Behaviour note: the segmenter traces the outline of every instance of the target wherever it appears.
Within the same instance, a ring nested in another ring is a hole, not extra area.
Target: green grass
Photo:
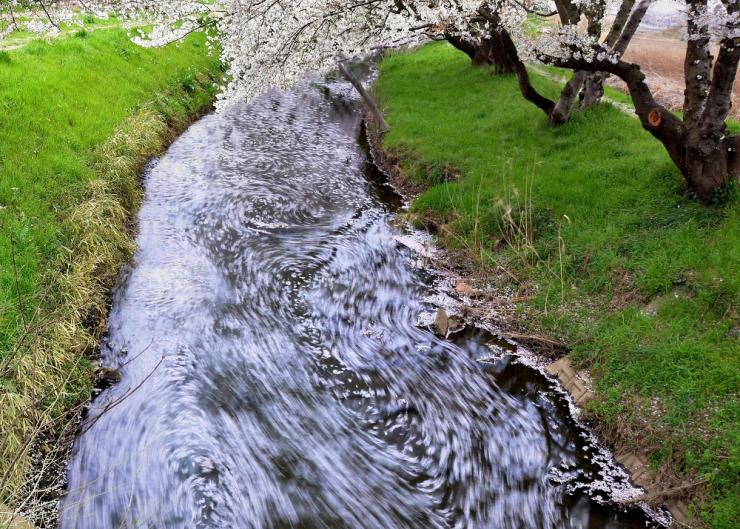
[[[78,201],[86,183],[96,175],[91,164],[94,149],[110,137],[123,121],[144,105],[152,103],[175,119],[184,117],[204,100],[181,103],[178,94],[191,85],[196,73],[214,71],[214,59],[206,56],[202,39],[196,38],[178,48],[147,50],[132,45],[123,31],[104,31],[89,34],[82,38],[70,38],[49,44],[39,41],[19,50],[8,52],[9,62],[0,61],[0,208],[0,222],[3,227],[3,238],[0,242],[0,292],[4,310],[0,326],[0,351],[7,350],[17,334],[18,307],[13,266],[13,251],[19,275],[18,279],[27,312],[37,305],[34,295],[43,290],[39,282],[47,264],[56,257],[67,241],[59,222]]]
[[[0,297],[0,463],[0,482],[12,456],[38,424],[49,430],[49,421],[89,394],[90,365],[82,354],[91,351],[104,323],[107,290],[113,284],[120,265],[130,256],[133,219],[139,198],[138,173],[143,163],[162,148],[165,137],[211,103],[221,71],[218,57],[207,54],[204,35],[193,35],[181,45],[148,50],[132,44],[123,30],[102,30],[47,42],[40,41],[0,54]]]
[[[656,466],[693,479],[699,476],[707,481],[707,492],[693,503],[699,518],[714,528],[730,528],[740,517],[738,399],[740,365],[737,304],[739,295],[740,218],[736,192],[721,207],[696,204],[662,147],[633,118],[608,105],[577,113],[569,124],[556,129],[548,128],[544,114],[521,98],[514,78],[471,67],[468,59],[445,44],[435,44],[410,54],[391,55],[383,61],[377,90],[393,130],[384,138],[384,148],[400,156],[406,177],[431,186],[413,202],[412,211],[421,222],[438,227],[441,243],[474,254],[478,265],[492,271],[497,264],[517,278],[516,287],[532,298],[520,306],[532,328],[561,337],[572,345],[572,358],[590,369],[596,380],[597,398],[588,411],[612,443],[647,450]],[[539,89],[554,99],[560,87],[536,74],[533,80]],[[458,181],[445,182],[443,176],[453,166],[462,175]]]
[[[67,36],[75,34],[83,34],[104,29],[109,29],[122,27],[124,23],[117,15],[109,16],[105,19],[97,17],[93,15],[78,12],[71,20],[59,23],[58,27],[60,34],[54,38]],[[15,12],[15,18],[19,26],[8,33],[0,41],[0,49],[13,49],[28,43],[39,38],[38,34],[26,29],[25,24],[32,19],[27,16],[23,16],[23,13]],[[9,13],[0,7],[0,15],[6,16],[6,24],[9,19]]]

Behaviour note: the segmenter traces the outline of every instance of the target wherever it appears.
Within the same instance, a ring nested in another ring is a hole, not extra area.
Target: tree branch
[[[712,58],[709,47],[710,41],[709,22],[705,15],[708,9],[708,0],[688,0],[689,12],[687,26],[689,38],[688,37],[684,66],[685,88],[686,88],[683,109],[686,126],[692,128],[700,122],[704,111],[710,84]]]
[[[555,103],[551,100],[541,95],[532,85],[525,65],[521,60],[515,45],[508,32],[501,27],[499,30],[501,37],[500,41],[505,49],[505,53],[511,58],[516,76],[517,76],[520,91],[524,98],[536,105],[539,108],[549,117],[555,107]]]
[[[558,10],[554,10],[547,12],[542,12],[527,6],[521,2],[517,0],[512,0],[513,3],[523,9],[528,13],[541,17],[546,18],[554,16],[558,14]]]
[[[633,37],[640,25],[645,15],[653,0],[641,0],[630,16],[618,40],[611,47],[612,51],[616,52],[620,56],[625,53]],[[630,0],[633,5],[635,0]]]
[[[613,22],[609,32],[606,37],[604,43],[609,49],[613,48],[617,40],[621,35],[636,0],[623,0]]]
[[[477,51],[477,47],[474,43],[467,39],[445,32],[444,37],[452,46],[469,56],[471,60],[474,59]]]
[[[355,77],[347,66],[345,60],[338,60],[338,66],[340,71],[350,82],[354,86],[373,115],[376,121],[381,133],[386,133],[390,131],[390,127],[384,117],[372,96],[367,91],[360,80]]]
[[[36,0],[36,4],[37,2],[41,7],[50,23],[58,30],[60,30],[60,28],[58,24],[54,21],[45,4],[42,0]]]
[[[740,13],[740,5],[737,1],[731,2],[725,1],[729,17],[736,17],[731,19],[730,27],[726,28],[728,36],[721,40],[718,56],[714,66],[711,83],[704,112],[701,118],[704,123],[708,125],[712,123],[724,123],[732,107],[732,92],[740,58],[740,37],[735,36],[740,30],[740,21],[737,17]]]

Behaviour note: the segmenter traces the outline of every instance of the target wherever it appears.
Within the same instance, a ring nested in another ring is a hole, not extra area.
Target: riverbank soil
[[[376,89],[392,129],[382,140],[383,157],[398,164],[394,180],[406,189],[422,191],[410,208],[411,221],[434,232],[478,293],[508,293],[514,301],[507,320],[499,322],[510,334],[520,336],[554,359],[566,353],[574,369],[588,369],[595,395],[584,405],[586,415],[615,452],[635,456],[650,501],[685,505],[688,525],[730,529],[740,517],[740,442],[738,393],[740,369],[738,307],[740,247],[740,211],[735,190],[711,207],[696,203],[659,143],[641,128],[638,120],[607,104],[575,114],[573,122],[556,129],[549,128],[539,110],[521,98],[514,76],[494,76],[490,70],[471,67],[466,57],[440,42],[410,54],[391,54],[383,61]],[[547,78],[534,75],[536,87],[554,98],[560,88]]]
[[[140,171],[148,158],[156,154],[199,113],[210,108],[221,71],[218,57],[207,53],[204,35],[194,35],[180,45],[147,50],[133,45],[124,30],[100,30],[46,42],[36,41],[11,51],[0,52],[0,300],[0,501],[35,517],[40,524],[54,505],[34,513],[40,495],[53,504],[61,480],[52,471],[64,472],[65,442],[74,437],[74,419],[89,397],[94,377],[97,342],[105,328],[109,291],[133,251],[133,221],[140,199]]]

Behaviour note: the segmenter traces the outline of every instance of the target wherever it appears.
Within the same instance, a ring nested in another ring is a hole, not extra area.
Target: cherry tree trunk
[[[593,106],[600,102],[604,94],[604,87],[605,75],[601,72],[595,72],[597,73],[592,73],[587,76],[585,82],[582,92],[581,106],[585,108]]]
[[[490,38],[481,38],[477,44],[475,52],[472,58],[472,64],[475,66],[489,66],[494,64],[493,49],[493,46]]]
[[[517,57],[512,56],[505,40],[505,36],[499,31],[494,31],[491,39],[488,39],[491,45],[491,52],[492,62],[497,73],[504,74],[512,74],[516,72],[516,63]]]
[[[566,84],[562,90],[559,98],[549,115],[548,123],[552,126],[558,126],[567,123],[570,119],[577,98],[587,76],[587,72],[583,71],[576,71],[571,78]]]
[[[450,34],[446,34],[445,37],[448,43],[460,51],[464,53],[474,62],[477,54],[477,46],[472,40],[468,39],[455,35]]]
[[[718,188],[732,180],[737,180],[740,176],[734,154],[733,137],[728,140],[704,137],[696,130],[688,131],[685,155],[685,176],[691,187],[702,201],[707,201],[711,199]]]
[[[446,40],[454,47],[469,56],[474,66],[494,66],[496,73],[515,73],[515,62],[508,52],[506,47],[499,32],[494,31],[492,37],[475,40],[462,38],[462,37],[451,35],[445,35]]]

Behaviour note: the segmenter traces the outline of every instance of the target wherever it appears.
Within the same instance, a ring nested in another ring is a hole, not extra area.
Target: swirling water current
[[[94,400],[72,456],[61,514],[61,529],[437,529],[567,529],[644,527],[652,523],[639,512],[608,508],[597,502],[599,483],[615,484],[597,446],[571,418],[562,397],[542,375],[506,356],[497,362],[478,361],[491,355],[482,336],[471,333],[448,342],[416,324],[420,312],[433,310],[427,302],[435,282],[393,238],[399,233],[383,185],[367,177],[368,160],[359,143],[361,110],[348,84],[335,81],[269,93],[255,102],[206,116],[184,133],[144,174],[146,197],[139,218],[138,252],[115,295],[102,362],[121,371],[122,379]]]

